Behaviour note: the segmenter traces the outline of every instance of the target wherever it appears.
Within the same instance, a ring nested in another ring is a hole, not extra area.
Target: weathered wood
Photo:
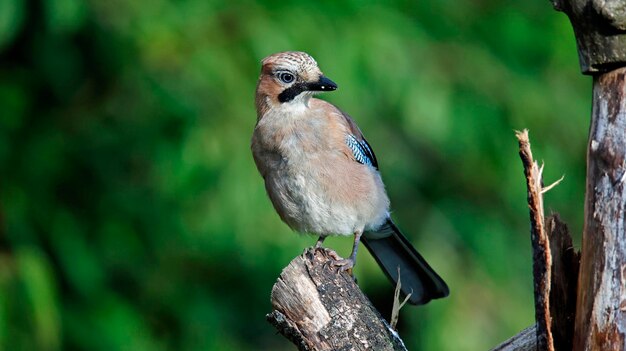
[[[549,312],[552,322],[550,327],[554,340],[554,350],[572,350],[572,344],[574,329],[574,325],[576,294],[576,286],[579,263],[579,253],[573,248],[572,240],[567,227],[560,219],[557,213],[547,218],[545,228],[547,232],[552,260],[549,300]],[[537,325],[527,328],[496,347],[492,351],[531,351],[543,350],[537,345],[538,337]]]
[[[543,187],[541,170],[533,159],[527,130],[516,133],[519,144],[519,152],[524,168],[527,184],[527,198],[530,212],[531,232],[531,240],[533,252],[533,271],[537,346],[538,350],[554,351],[554,345],[551,327],[552,321],[550,311],[550,290],[552,259],[549,240],[544,225],[543,196],[542,198]]]
[[[536,324],[523,330],[519,333],[492,349],[491,351],[537,351],[537,333]]]
[[[546,220],[546,228],[548,235],[552,257],[551,279],[550,286],[550,314],[552,318],[551,328],[554,341],[554,346],[555,350],[572,350],[573,343],[576,300],[576,294],[580,254],[574,249],[567,225],[561,221],[558,214],[550,215]]]
[[[626,186],[626,108],[625,104],[626,88],[626,68],[620,68],[594,78],[592,118],[587,154],[587,179],[585,209],[585,223],[583,233],[581,264],[579,276],[577,310],[575,330],[574,350],[625,350],[626,320],[626,241],[625,234]]]
[[[328,263],[339,258],[334,251],[327,249],[316,249],[310,248],[296,258],[284,269],[273,288],[271,298],[274,311],[267,316],[268,320],[286,337],[290,340],[302,351],[343,350],[407,350],[399,336],[379,314],[359,289],[352,276],[345,272],[338,273],[336,269],[332,268]]]
[[[569,18],[575,33],[581,69],[584,74],[594,74],[609,71],[626,64],[626,3],[622,0],[551,0],[555,9],[565,12]]]

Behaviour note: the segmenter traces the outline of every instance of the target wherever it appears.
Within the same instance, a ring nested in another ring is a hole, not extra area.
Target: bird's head
[[[323,75],[316,62],[308,53],[291,51],[273,54],[263,59],[261,73],[257,87],[256,96],[257,111],[260,117],[270,108],[277,107],[286,104],[307,104],[308,100],[313,94],[325,91],[332,91],[337,89],[337,85],[332,81]]]

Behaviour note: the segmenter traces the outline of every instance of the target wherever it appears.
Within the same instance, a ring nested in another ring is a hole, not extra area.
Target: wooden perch
[[[345,350],[407,350],[398,335],[380,315],[357,286],[352,276],[345,272],[339,273],[327,263],[339,258],[333,250],[308,248],[302,255],[297,257],[284,269],[272,290],[271,300],[274,309],[267,317],[268,321],[276,327],[279,332],[295,344],[300,351]]]

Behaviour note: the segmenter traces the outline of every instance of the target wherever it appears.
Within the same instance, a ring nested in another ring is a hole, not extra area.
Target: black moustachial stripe
[[[278,100],[282,103],[291,101],[301,93],[305,91],[332,91],[337,89],[337,85],[331,80],[324,76],[320,76],[318,82],[299,82],[294,84],[282,92],[278,96]]]
[[[301,93],[307,90],[308,90],[306,84],[301,83],[297,83],[286,89],[278,95],[278,100],[282,103],[288,102],[291,101],[297,96]]]

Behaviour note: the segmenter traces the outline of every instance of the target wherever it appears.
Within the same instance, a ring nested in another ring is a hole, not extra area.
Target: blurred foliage
[[[265,321],[271,287],[280,269],[316,239],[292,234],[273,211],[251,157],[248,144],[256,118],[252,100],[262,57],[281,50],[307,50],[341,89],[324,97],[354,116],[377,152],[398,224],[451,286],[451,296],[422,307],[403,309],[399,329],[410,350],[486,350],[533,322],[531,263],[525,185],[513,129],[530,128],[535,157],[546,162],[545,180],[548,184],[565,173],[565,181],[546,195],[546,208],[560,211],[576,236],[581,230],[584,190],[585,144],[590,106],[590,80],[579,74],[574,36],[565,16],[554,11],[548,1],[330,1],[108,0],[0,0],[0,350],[293,350]],[[364,249],[355,272],[362,287],[387,317],[393,290]],[[351,242],[346,237],[327,240],[328,245],[347,255]]]

